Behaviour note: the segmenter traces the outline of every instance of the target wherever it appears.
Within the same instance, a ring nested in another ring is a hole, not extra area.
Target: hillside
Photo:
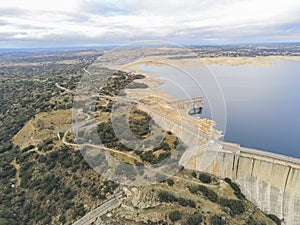
[[[101,161],[94,160],[97,171],[90,167],[91,163],[86,161],[87,158],[98,159],[96,156],[113,156],[120,164],[114,168],[114,176],[121,179],[135,181],[149,178],[152,169],[169,158],[176,163],[185,149],[185,145],[170,131],[166,131],[151,121],[151,116],[133,106],[129,115],[129,124],[134,136],[141,140],[150,139],[145,151],[140,151],[140,144],[129,148],[119,141],[114,131],[110,117],[115,96],[130,83],[134,85],[129,88],[144,90],[148,85],[135,84],[134,80],[143,78],[143,76],[97,67],[91,68],[101,75],[101,88],[98,94],[107,98],[96,98],[96,107],[94,113],[88,110],[91,105],[85,105],[87,118],[92,115],[96,126],[97,135],[90,133],[89,122],[76,134],[71,129],[72,115],[71,111],[76,85],[82,77],[83,71],[100,53],[86,53],[87,60],[80,60],[70,53],[70,58],[56,56],[46,57],[47,64],[41,64],[42,56],[30,58],[9,61],[7,66],[1,68],[1,124],[0,135],[1,141],[0,152],[0,224],[71,224],[124,188],[130,189],[121,208],[114,211],[111,217],[104,216],[102,220],[107,224],[199,224],[200,220],[208,224],[249,224],[253,225],[274,224],[269,218],[244,198],[238,187],[228,180],[226,182],[215,177],[197,174],[191,171],[183,170],[169,179],[163,174],[152,174],[158,183],[145,186],[127,187],[106,179],[99,171],[107,170],[106,164],[101,164]],[[85,151],[88,143],[90,148],[98,144],[99,136],[106,151],[100,151],[94,156]],[[133,166],[134,170],[124,173],[123,165]],[[152,139],[161,141],[157,147],[152,144]],[[150,168],[148,173],[135,166]],[[149,125],[151,123],[156,135],[152,135]],[[85,140],[84,137],[95,137],[95,141]],[[63,60],[58,67],[54,66],[59,60]],[[80,52],[81,57],[85,53]]]
[[[207,174],[196,173],[188,170],[184,170],[160,184],[141,187],[129,187],[125,198],[121,207],[106,215],[102,216],[102,222],[107,225],[120,223],[125,224],[187,224],[191,225],[196,224],[207,224],[216,225],[229,224],[268,225],[277,224],[246,199],[240,192],[238,186],[228,179],[225,181]]]

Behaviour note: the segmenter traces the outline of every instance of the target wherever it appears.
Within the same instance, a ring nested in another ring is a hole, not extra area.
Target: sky
[[[0,48],[36,48],[86,46],[113,46],[131,43],[136,41],[155,40],[175,43],[183,45],[228,44],[251,43],[300,42],[300,0],[138,0],[25,0],[2,0],[0,4]]]

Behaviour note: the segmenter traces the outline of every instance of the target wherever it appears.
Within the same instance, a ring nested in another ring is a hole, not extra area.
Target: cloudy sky
[[[160,40],[182,44],[219,44],[273,42],[300,42],[300,0],[138,0],[32,0],[3,0],[0,4],[0,48],[31,47],[97,46],[106,45],[117,45],[140,40]]]

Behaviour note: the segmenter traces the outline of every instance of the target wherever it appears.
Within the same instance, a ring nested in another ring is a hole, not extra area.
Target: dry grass
[[[173,59],[169,59],[170,56],[167,55],[163,56],[156,56],[146,57],[139,60],[140,64],[144,63],[145,65],[152,66],[162,66],[167,65],[182,68],[187,67],[202,66],[213,65],[213,64],[217,65],[236,66],[242,65],[265,66],[272,66],[276,61],[283,60],[291,60],[300,61],[300,57],[294,56],[278,56],[244,57],[223,57],[201,58],[195,58]],[[140,72],[142,68],[137,64],[131,64],[127,65],[124,65],[127,71]]]
[[[49,113],[41,113],[36,115],[35,118],[26,123],[26,125],[14,136],[13,141],[14,145],[18,146],[22,149],[31,145],[35,146],[42,141],[48,138],[55,138],[57,134],[56,135],[56,130],[70,126],[72,119],[71,110],[60,110],[56,111],[52,111]]]

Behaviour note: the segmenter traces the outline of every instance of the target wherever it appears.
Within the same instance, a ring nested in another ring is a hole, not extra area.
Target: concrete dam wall
[[[212,162],[204,171],[215,175],[222,178],[230,178],[240,185],[242,191],[249,200],[266,213],[271,213],[276,215],[280,218],[284,218],[285,223],[288,225],[300,225],[300,160],[294,159],[287,157],[266,152],[248,149],[237,146],[235,150],[240,150],[233,152],[226,150],[228,144],[225,143],[222,150],[218,152]],[[207,151],[191,159],[184,164],[185,168],[202,171],[200,168],[206,157],[214,153]]]
[[[267,213],[272,214],[284,219],[286,225],[300,225],[300,159],[297,159],[267,152],[251,149],[243,148],[235,144],[220,142],[210,142],[208,137],[202,135],[175,121],[169,118],[147,109],[148,108],[140,107],[145,111],[161,126],[166,130],[170,130],[175,134],[189,147],[182,157],[179,163],[188,169],[207,172],[222,178],[230,178],[238,184],[245,196],[259,208]]]

